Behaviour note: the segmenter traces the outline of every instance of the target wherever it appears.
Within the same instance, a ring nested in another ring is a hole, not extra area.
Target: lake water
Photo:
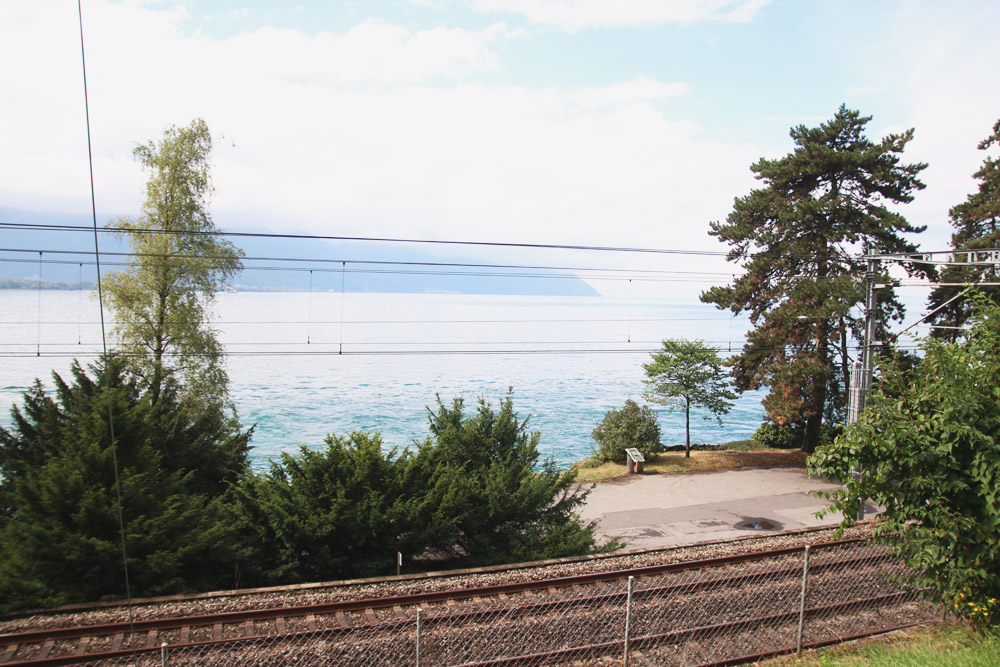
[[[244,425],[256,424],[252,454],[258,466],[281,451],[294,451],[301,444],[319,448],[327,433],[344,434],[353,430],[380,431],[387,446],[404,447],[427,436],[426,406],[434,406],[436,394],[446,401],[460,395],[472,409],[480,396],[496,404],[513,387],[515,408],[541,436],[540,451],[565,466],[590,454],[595,444],[589,434],[608,410],[620,407],[628,397],[642,401],[642,365],[664,337],[700,338],[720,348],[723,356],[741,347],[747,324],[709,306],[651,299],[596,297],[524,297],[434,294],[309,293],[220,293],[216,307],[216,327],[227,350],[232,396]],[[38,376],[51,388],[51,371],[66,373],[73,357],[90,362],[102,349],[98,308],[88,294],[72,291],[0,290],[0,425],[9,425],[9,408]],[[692,441],[714,443],[749,437],[762,421],[762,392],[744,394],[720,426],[692,415]],[[665,445],[684,443],[683,413],[657,407]]]

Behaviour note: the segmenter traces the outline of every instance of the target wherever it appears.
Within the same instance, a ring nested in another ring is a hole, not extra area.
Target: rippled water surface
[[[594,444],[589,434],[606,411],[621,406],[627,397],[642,401],[642,365],[664,337],[701,338],[727,352],[741,346],[746,324],[705,305],[597,297],[518,297],[427,294],[241,293],[218,295],[216,326],[227,349],[232,395],[244,425],[256,424],[253,455],[258,465],[281,451],[292,451],[300,445],[320,446],[327,433],[343,434],[355,430],[380,431],[387,446],[403,447],[427,435],[426,409],[438,395],[445,401],[462,396],[471,410],[480,396],[496,404],[513,387],[515,408],[541,436],[540,451],[565,466],[590,454]],[[89,296],[70,291],[0,291],[0,336],[3,368],[0,372],[0,424],[9,425],[8,409],[37,376],[48,384],[52,369],[65,374],[74,355],[89,362],[101,347],[98,309]],[[713,443],[748,437],[762,421],[761,393],[743,395],[721,425],[692,416],[692,441]],[[665,444],[681,444],[684,438],[683,414],[657,406]]]

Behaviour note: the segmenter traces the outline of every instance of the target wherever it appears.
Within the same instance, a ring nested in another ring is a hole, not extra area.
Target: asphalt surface
[[[840,487],[821,478],[809,478],[802,468],[756,468],[676,475],[650,474],[624,476],[599,482],[589,495],[580,515],[587,521],[596,520],[598,543],[617,537],[626,541],[625,549],[642,549],[740,537],[753,533],[762,534],[809,527],[837,525],[842,517],[833,514],[819,520],[813,513],[829,505],[823,498],[807,494],[812,490],[835,489]]]

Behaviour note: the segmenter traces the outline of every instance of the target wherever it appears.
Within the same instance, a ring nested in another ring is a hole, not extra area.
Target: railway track
[[[627,595],[632,615],[635,650],[653,655],[662,647],[694,643],[716,634],[738,635],[749,627],[774,629],[798,621],[800,610],[812,618],[828,618],[910,602],[891,576],[903,573],[898,563],[856,538],[813,546],[818,556],[810,567],[809,604],[802,598],[803,547],[795,546],[711,558],[414,593],[141,620],[21,630],[0,635],[0,664],[18,665],[121,664],[158,664],[166,644],[172,657],[169,664],[278,664],[303,659],[320,644],[324,664],[413,664],[415,645],[426,645],[427,664],[540,664],[616,652],[608,647],[621,647],[622,608]],[[499,647],[510,647],[511,655],[500,655]]]

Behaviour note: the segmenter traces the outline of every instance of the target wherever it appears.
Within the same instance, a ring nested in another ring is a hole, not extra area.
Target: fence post
[[[168,667],[169,663],[168,652],[168,644],[164,641],[161,645],[161,667]]]
[[[797,635],[797,646],[796,653],[801,654],[803,641],[804,623],[804,618],[806,606],[807,588],[809,564],[810,552],[810,546],[806,545],[804,549],[804,555],[800,602],[798,630]]]
[[[624,640],[623,667],[628,667],[629,663],[629,658],[631,623],[632,602],[633,594],[634,576],[628,576],[627,588],[626,611],[625,621]]]
[[[416,652],[415,667],[421,667],[422,655],[422,609],[418,607],[416,610]]]

